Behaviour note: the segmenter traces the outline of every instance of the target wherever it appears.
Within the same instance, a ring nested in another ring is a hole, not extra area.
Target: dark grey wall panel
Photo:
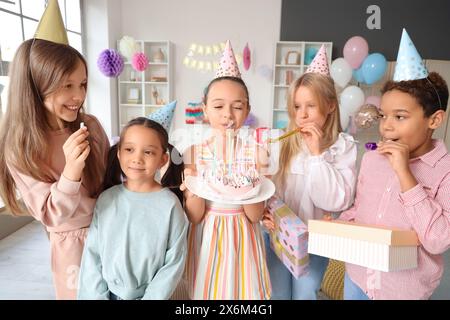
[[[397,52],[403,26],[407,30],[422,57],[427,59],[450,60],[450,0],[330,0],[283,0],[281,21],[280,40],[285,41],[333,41],[333,59],[342,56],[342,50],[345,43],[352,36],[359,35],[365,38],[369,45],[369,53],[380,52],[390,61],[396,60]],[[366,25],[366,20],[372,15],[365,12],[370,5],[379,5],[381,14],[381,29],[369,30]]]

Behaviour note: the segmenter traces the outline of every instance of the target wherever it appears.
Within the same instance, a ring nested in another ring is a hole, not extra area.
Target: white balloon
[[[359,87],[355,86],[349,86],[343,90],[340,96],[340,104],[341,110],[343,109],[349,114],[347,115],[352,115],[358,110],[361,105],[363,105],[365,97],[363,92]]]
[[[353,71],[349,63],[343,58],[339,58],[335,60],[334,60],[331,65],[330,74],[333,79],[340,87],[344,88],[348,83],[351,79],[353,74]]]
[[[347,109],[340,107],[340,121],[342,129],[343,130],[345,131],[347,128],[349,124],[350,116],[350,114]]]

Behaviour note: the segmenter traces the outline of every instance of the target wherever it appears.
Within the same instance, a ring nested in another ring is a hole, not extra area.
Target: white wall
[[[99,55],[104,49],[116,47],[116,39],[121,35],[121,18],[120,14],[121,0],[86,0],[82,2],[84,13],[83,30],[85,38],[84,47],[84,53],[86,57],[88,65],[89,77],[88,94],[86,104],[87,112],[96,116],[100,121],[109,137],[118,135],[117,89],[117,82],[115,78],[108,78],[102,75],[97,67],[97,59]]]
[[[87,38],[86,46],[90,71],[89,82],[89,111],[100,118],[108,133],[117,134],[117,111],[115,82],[107,79],[98,72],[96,61],[99,54],[109,42],[110,48],[116,48],[115,44],[124,34],[142,40],[170,40],[173,44],[173,97],[178,100],[174,124],[176,129],[184,126],[184,110],[188,102],[200,100],[204,88],[214,76],[213,72],[206,73],[186,68],[182,63],[191,43],[205,44],[213,44],[230,39],[236,53],[241,52],[247,41],[252,52],[252,64],[249,71],[241,71],[249,89],[253,113],[257,116],[259,125],[270,125],[271,101],[271,79],[264,78],[258,71],[258,67],[264,65],[273,67],[275,42],[279,39],[281,12],[281,0],[220,0],[199,0],[191,1],[169,0],[86,0],[85,5],[85,34]],[[114,103],[110,103],[111,111],[107,110],[108,90],[112,91]]]

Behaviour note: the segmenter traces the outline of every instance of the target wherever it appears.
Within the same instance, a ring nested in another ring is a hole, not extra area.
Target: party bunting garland
[[[225,42],[205,45],[194,43],[190,44],[188,53],[186,55],[183,60],[183,65],[191,69],[196,69],[199,71],[205,71],[207,72],[217,70],[219,66],[219,62],[220,56],[222,52],[225,48]],[[235,54],[236,60],[238,64],[241,64],[243,58],[241,54]]]

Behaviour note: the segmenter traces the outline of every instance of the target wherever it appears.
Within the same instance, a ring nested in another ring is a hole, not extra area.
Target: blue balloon
[[[365,81],[368,85],[370,85],[376,82],[382,78],[386,70],[387,66],[387,62],[385,58],[382,54],[378,53],[372,53],[366,57],[362,65],[362,74]]]
[[[305,50],[304,64],[307,65],[309,65],[312,61],[316,55],[318,51],[318,49],[314,47],[310,47]]]
[[[364,83],[366,82],[364,78],[362,70],[362,66],[357,69],[354,69],[353,72],[353,77],[356,81],[360,83]]]

